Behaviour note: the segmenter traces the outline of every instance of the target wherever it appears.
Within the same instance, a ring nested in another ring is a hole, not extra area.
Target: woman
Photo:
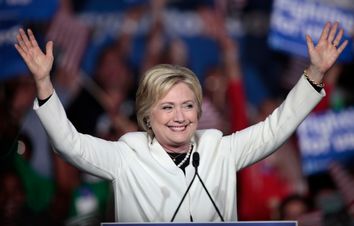
[[[18,42],[15,46],[31,71],[37,88],[37,97],[34,108],[48,133],[57,152],[67,160],[81,169],[112,181],[115,194],[116,220],[124,222],[165,222],[171,219],[175,211],[194,175],[195,171],[191,163],[192,152],[199,152],[200,158],[199,174],[225,221],[237,221],[236,206],[236,183],[235,172],[269,155],[282,144],[323,97],[322,82],[325,74],[334,63],[347,44],[346,40],[338,47],[343,35],[341,28],[337,35],[338,23],[326,23],[318,43],[315,47],[310,37],[306,36],[311,63],[308,68],[282,104],[265,121],[225,137],[219,130],[196,130],[201,113],[202,94],[199,82],[193,72],[183,67],[168,65],[159,65],[147,71],[140,83],[136,99],[138,123],[145,132],[136,132],[124,134],[118,141],[112,142],[79,133],[67,119],[65,112],[53,88],[49,75],[53,61],[53,42],[47,42],[45,55],[40,49],[30,29],[25,33],[21,28],[17,37]],[[191,187],[187,196],[175,216],[175,221],[220,221],[221,219],[200,182],[196,180]]]

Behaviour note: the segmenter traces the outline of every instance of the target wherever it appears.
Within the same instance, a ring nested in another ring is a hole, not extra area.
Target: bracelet
[[[303,74],[308,81],[313,85],[319,88],[323,88],[324,87],[324,83],[323,82],[319,83],[316,83],[314,80],[310,79],[307,73],[307,70],[304,70]]]

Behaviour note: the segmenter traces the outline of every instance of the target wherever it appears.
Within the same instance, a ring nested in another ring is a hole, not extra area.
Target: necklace
[[[167,151],[168,154],[174,162],[176,162],[178,158],[184,155],[186,155],[186,153],[168,153]]]
[[[179,168],[188,160],[190,156],[193,149],[193,145],[190,144],[189,149],[187,153],[168,153],[167,151],[167,153]],[[180,159],[183,155],[184,157],[181,161]],[[179,162],[178,164],[176,163]]]
[[[179,167],[179,168],[188,160],[191,153],[191,151],[193,147],[192,145],[189,151],[188,151],[184,159],[178,164],[177,163],[177,167]]]

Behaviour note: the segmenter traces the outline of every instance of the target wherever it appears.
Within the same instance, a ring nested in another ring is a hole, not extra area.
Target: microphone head
[[[198,167],[199,165],[199,163],[200,157],[198,152],[194,152],[193,155],[192,164],[194,167]]]

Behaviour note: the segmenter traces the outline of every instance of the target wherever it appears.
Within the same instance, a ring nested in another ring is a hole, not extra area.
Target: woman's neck
[[[171,153],[188,153],[186,152],[190,151],[191,144],[190,143],[186,143],[188,144],[184,144],[179,146],[177,146],[161,145],[164,149],[166,152]]]

